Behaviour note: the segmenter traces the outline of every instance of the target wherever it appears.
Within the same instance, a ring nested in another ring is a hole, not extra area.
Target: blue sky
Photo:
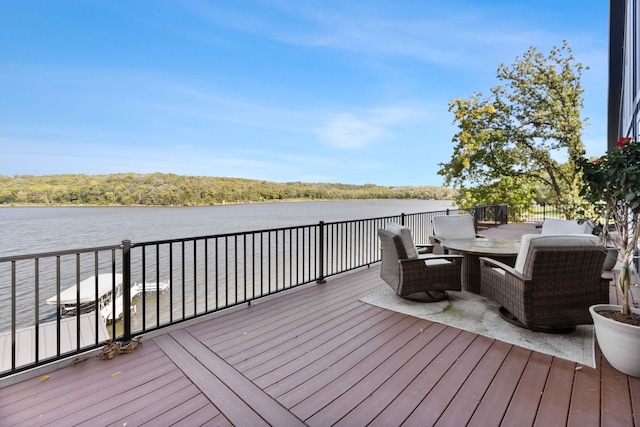
[[[0,175],[101,174],[126,172],[235,177],[284,182],[294,181],[389,185],[442,185],[438,164],[450,160],[456,130],[447,106],[453,98],[465,98],[499,84],[495,73],[500,63],[511,64],[532,45],[546,54],[567,39],[578,61],[591,68],[583,74],[585,106],[582,116],[590,119],[583,138],[589,155],[602,155],[606,148],[606,127],[608,2],[603,0],[370,0],[366,1],[266,0],[174,0],[156,1],[29,0],[4,2],[0,12]]]

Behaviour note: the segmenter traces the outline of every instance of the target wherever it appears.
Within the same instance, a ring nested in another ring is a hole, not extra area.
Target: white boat
[[[170,281],[166,280],[158,283],[156,282],[147,282],[143,283],[135,282],[131,289],[131,299],[138,297],[156,295],[160,295],[165,293],[169,290],[170,286]]]
[[[123,316],[124,312],[123,305],[123,295],[121,294],[115,297],[115,304],[110,301],[105,305],[100,308],[100,312],[103,318],[107,323],[111,323],[115,321],[120,320]],[[136,313],[136,306],[131,303],[130,308],[132,313]]]
[[[113,297],[114,281],[115,277],[115,288],[116,296],[122,293],[122,274],[116,274],[106,273],[97,275],[97,295],[96,292],[96,275],[79,282],[79,297],[77,286],[74,285],[47,299],[46,303],[50,305],[57,305],[59,296],[59,302],[65,312],[69,314],[75,314],[79,304],[80,312],[83,313],[95,310],[97,300],[97,306],[101,309],[109,304]]]

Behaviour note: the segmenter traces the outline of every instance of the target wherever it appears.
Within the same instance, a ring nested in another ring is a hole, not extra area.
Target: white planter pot
[[[600,304],[592,306],[589,309],[594,322],[596,337],[602,353],[610,364],[616,369],[625,374],[635,377],[640,377],[640,327],[615,321],[597,314],[598,311],[609,310],[620,311],[622,307],[615,305]],[[640,314],[640,310],[631,308],[633,313]]]

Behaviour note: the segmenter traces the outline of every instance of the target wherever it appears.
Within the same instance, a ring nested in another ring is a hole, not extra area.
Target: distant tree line
[[[104,175],[59,175],[43,176],[21,175],[12,177],[0,176],[0,205],[138,205],[161,206],[202,206],[229,203],[239,203],[295,200],[399,199],[429,199],[450,200],[456,198],[455,190],[432,186],[409,186],[387,187],[370,184],[358,185],[295,182],[283,183],[236,178],[182,176],[173,174],[154,173],[149,174],[123,173]]]

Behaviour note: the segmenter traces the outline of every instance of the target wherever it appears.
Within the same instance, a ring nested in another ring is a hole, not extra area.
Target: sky
[[[600,0],[146,0],[31,0],[3,2],[0,14],[0,175],[106,174],[130,172],[245,178],[281,182],[321,182],[391,186],[443,184],[438,164],[451,160],[457,128],[447,107],[454,98],[468,98],[502,83],[495,77],[500,64],[511,65],[533,45],[544,54],[567,40],[577,61],[590,68],[582,74],[584,106],[581,116],[589,121],[582,138],[588,155],[603,155],[606,149],[606,118],[608,31],[608,1]]]

